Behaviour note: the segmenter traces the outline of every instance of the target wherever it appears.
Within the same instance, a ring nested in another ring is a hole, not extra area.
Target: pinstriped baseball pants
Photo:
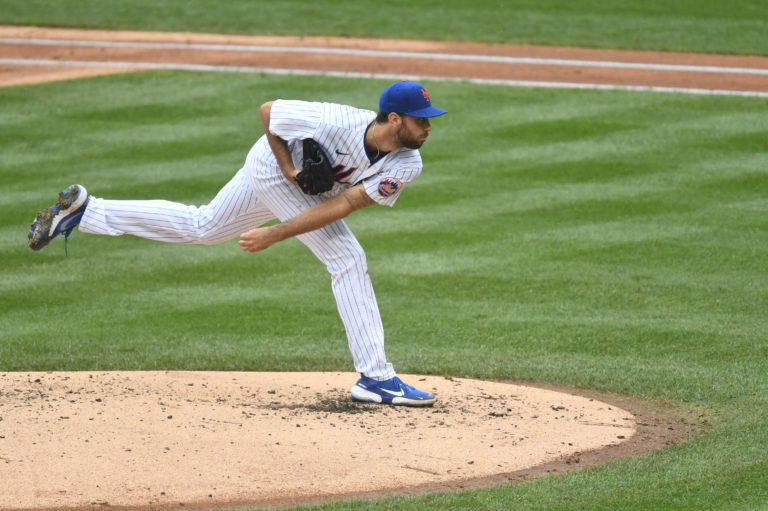
[[[199,207],[161,200],[108,200],[92,197],[79,226],[80,232],[116,236],[127,234],[158,241],[191,244],[215,244],[238,237],[242,233],[275,218],[284,221],[318,203],[321,199],[303,194],[298,187],[289,183],[280,175],[257,172],[246,164],[219,192],[209,204]],[[326,267],[331,276],[332,288],[339,312],[347,334],[348,342],[356,371],[375,379],[387,379],[395,376],[394,368],[386,359],[384,348],[384,332],[363,249],[344,221],[340,220],[298,237]]]

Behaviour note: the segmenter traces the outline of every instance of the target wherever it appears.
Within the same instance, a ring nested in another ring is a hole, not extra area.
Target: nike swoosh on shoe
[[[405,391],[401,389],[399,392],[391,391],[386,389],[380,388],[378,389],[380,390],[394,396],[401,397],[405,395]]]

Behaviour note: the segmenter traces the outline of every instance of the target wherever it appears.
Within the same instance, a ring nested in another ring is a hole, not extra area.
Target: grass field
[[[768,8],[764,0],[689,0],[628,2],[621,0],[511,0],[424,0],[416,3],[403,0],[380,2],[352,0],[226,0],[162,0],[0,0],[0,23],[106,28],[134,28],[155,30],[255,34],[330,35],[422,39],[452,39],[491,42],[707,52],[768,55]]]
[[[520,89],[450,83],[429,84],[435,104],[448,109],[423,151],[425,172],[392,209],[368,208],[348,220],[366,249],[388,335],[388,352],[399,371],[569,384],[667,400],[703,410],[714,426],[690,442],[646,456],[526,483],[472,492],[327,505],[323,509],[462,510],[768,510],[768,269],[768,113],[766,100],[645,93]],[[277,97],[320,99],[373,107],[382,81],[162,72],[133,74],[0,90],[0,183],[3,193],[0,199],[0,371],[123,369],[351,370],[350,359],[323,267],[294,239],[256,255],[244,254],[234,241],[211,247],[172,246],[130,238],[106,238],[73,233],[67,258],[60,239],[38,254],[26,248],[26,231],[37,210],[50,204],[60,188],[81,181],[96,195],[113,198],[163,198],[202,205],[230,178],[261,131],[254,109],[263,101]],[[58,10],[62,3],[0,2],[0,22],[136,27],[128,14],[144,5],[139,1],[122,3],[127,20],[109,23],[86,9]],[[679,24],[683,44],[670,40],[668,49],[684,49],[701,36],[697,25],[704,16],[727,31],[733,17],[715,22],[715,7],[704,5]],[[620,16],[626,26],[637,26],[655,12],[662,17],[661,3],[648,3],[635,19],[631,8],[607,3],[601,17]],[[739,3],[745,26],[765,27],[766,17],[757,3]],[[744,51],[740,34],[711,39],[723,51]],[[469,18],[457,36],[476,40],[480,22]],[[397,35],[435,36],[413,21]],[[209,25],[187,25],[190,30],[221,31],[223,22],[214,16]],[[681,1],[668,7],[681,18],[693,5]],[[192,14],[186,13],[161,28],[177,30]],[[238,2],[227,3],[220,17],[233,16]],[[635,46],[629,31],[620,47]],[[767,44],[746,31],[753,45]],[[563,39],[541,35],[554,45]]]
[[[435,134],[423,151],[428,168],[393,210],[365,209],[348,220],[366,248],[388,333],[390,356],[401,371],[563,383],[671,400],[704,408],[718,426],[701,438],[657,454],[532,483],[464,494],[331,506],[340,509],[566,509],[758,509],[766,500],[766,398],[768,277],[764,263],[768,254],[765,101],[653,94],[553,91],[433,84],[432,94],[451,114],[435,122]],[[315,97],[367,106],[384,83],[316,78],[311,89],[299,89],[291,79],[220,74],[155,73],[118,76],[1,90],[4,197],[0,227],[3,338],[0,344],[0,370],[172,369],[349,370],[351,363],[323,269],[297,241],[286,242],[258,255],[244,254],[234,242],[212,247],[179,247],[135,239],[72,235],[68,258],[59,239],[39,254],[25,247],[25,231],[35,212],[70,182],[83,182],[97,195],[115,198],[166,198],[197,204],[206,202],[238,167],[260,128],[253,110],[242,108],[276,96]],[[476,99],[469,109],[464,99],[469,88]]]

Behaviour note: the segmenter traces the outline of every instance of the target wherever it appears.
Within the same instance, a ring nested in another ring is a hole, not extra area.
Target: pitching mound
[[[535,475],[529,467],[546,467],[547,472],[579,465],[581,460],[619,457],[618,446],[649,425],[625,410],[588,397],[506,383],[425,376],[403,376],[405,381],[438,394],[436,406],[420,409],[352,403],[347,394],[357,375],[348,373],[112,372],[69,372],[65,373],[4,373],[0,381],[0,509],[90,508],[96,506],[145,507],[209,507],[240,505],[280,505],[351,496],[398,494],[488,485]]]

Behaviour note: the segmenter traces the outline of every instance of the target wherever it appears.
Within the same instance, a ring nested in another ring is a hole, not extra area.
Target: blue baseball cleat
[[[64,233],[65,239],[69,237],[73,229],[78,225],[87,206],[90,196],[84,187],[80,185],[71,185],[60,193],[57,201],[54,205],[39,212],[30,227],[28,238],[29,247],[34,250],[39,250],[43,248],[53,239],[60,234]]]
[[[436,399],[434,395],[427,392],[421,391],[403,382],[397,377],[382,381],[375,380],[364,376],[363,375],[351,389],[352,400],[357,401],[409,406],[432,406]]]

